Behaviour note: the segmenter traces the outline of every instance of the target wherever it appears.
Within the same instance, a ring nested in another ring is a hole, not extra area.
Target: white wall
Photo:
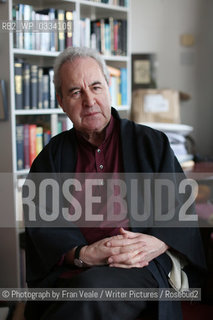
[[[197,151],[202,155],[213,155],[213,0],[131,0],[132,5],[131,28],[131,43],[132,53],[156,53],[158,59],[157,84],[159,88],[173,88],[190,94],[192,98],[190,101],[181,103],[181,117],[182,123],[194,126],[194,131],[193,135],[196,141]],[[186,48],[180,44],[180,34],[190,33],[195,36],[195,46]]]

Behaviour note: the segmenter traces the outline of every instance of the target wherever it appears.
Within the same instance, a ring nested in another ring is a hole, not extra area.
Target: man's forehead
[[[75,57],[74,60],[70,61],[66,61],[64,64],[66,68],[68,65],[72,68],[77,68],[81,65],[87,65],[88,67],[91,66],[93,70],[98,69],[101,71],[100,65],[98,63],[94,58],[90,57]],[[88,70],[87,68],[86,72]]]
[[[66,81],[66,80],[71,81],[77,85],[79,83],[85,80],[91,82],[89,83],[98,82],[104,83],[103,82],[104,75],[99,65],[94,59],[89,57],[89,58],[77,58],[71,62],[68,61],[64,63],[63,68],[62,70],[61,68],[61,74],[62,78]],[[84,63],[87,59],[86,66]],[[82,66],[81,62],[84,62]]]

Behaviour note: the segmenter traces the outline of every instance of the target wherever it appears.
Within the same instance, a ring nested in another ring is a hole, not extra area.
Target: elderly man
[[[26,228],[27,280],[30,287],[108,288],[148,288],[169,287],[168,276],[172,268],[172,258],[169,252],[176,252],[187,261],[187,272],[197,276],[204,266],[202,250],[199,235],[196,229],[188,229],[160,228],[135,227],[131,225],[131,212],[128,212],[128,217],[124,222],[123,227],[97,228]],[[111,102],[107,69],[102,57],[94,50],[83,48],[67,48],[56,60],[54,69],[55,73],[54,80],[58,102],[64,111],[72,121],[74,128],[51,139],[50,143],[46,146],[33,163],[31,173],[43,172],[56,173],[117,173],[140,172],[151,173],[182,172],[171,150],[166,136],[162,133],[126,120],[120,119],[115,109],[111,108]],[[31,320],[64,319],[136,319],[148,306],[147,301],[97,301],[74,301],[54,302],[43,304],[28,303],[25,314],[27,319]],[[180,302],[160,302],[158,309],[158,318],[162,320],[171,319],[181,320]]]

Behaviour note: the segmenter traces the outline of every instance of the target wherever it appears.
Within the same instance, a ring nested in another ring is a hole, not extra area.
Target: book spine
[[[105,24],[104,19],[101,19],[100,22],[100,36],[101,44],[101,48],[100,52],[103,54],[105,54]]]
[[[111,40],[110,47],[110,54],[113,55],[114,53],[114,21],[113,17],[109,17],[110,33],[110,42]]]
[[[112,103],[112,107],[113,106],[115,107],[117,104],[117,82],[116,77],[112,76],[111,79],[110,91]]]
[[[15,77],[15,97],[16,109],[22,109],[23,107],[23,88],[22,79],[23,81],[22,74],[22,63],[16,62],[15,63],[15,71],[14,69]]]
[[[85,20],[83,17],[80,21],[80,45],[81,47],[85,47]]]
[[[17,163],[17,170],[21,170],[24,169],[24,126],[22,125],[17,125],[16,128],[16,145]]]
[[[43,137],[43,146],[46,146],[49,142],[51,138],[51,132],[52,131],[48,130],[44,132]]]
[[[32,19],[32,6],[28,5],[23,5],[23,22],[25,26],[29,25],[29,21],[33,20]],[[29,50],[33,49],[32,48],[32,34],[28,29],[28,31],[24,33],[24,49]]]
[[[50,108],[49,107],[49,75],[44,74],[42,78],[43,87],[42,98],[42,104],[44,109]]]
[[[69,29],[66,34],[66,47],[68,47],[72,46],[73,29],[73,13],[70,11],[66,11],[66,21]]]
[[[24,167],[25,169],[29,169],[30,167],[30,158],[29,141],[29,126],[30,125],[26,124],[24,126]]]
[[[127,86],[127,69],[125,68],[121,68],[121,95],[122,105],[127,105],[128,103]]]
[[[43,128],[39,126],[37,127],[36,128],[36,156],[40,153],[43,148]]]
[[[23,23],[24,10],[24,6],[23,4],[19,4],[18,6],[17,19],[18,23],[19,21],[19,25],[21,25],[21,23]],[[23,31],[19,31],[21,32],[18,32],[18,47],[19,49],[23,49],[24,47],[24,36]]]
[[[43,68],[39,67],[38,70],[38,92],[37,96],[38,98],[38,109],[42,109],[43,107],[43,84],[42,80],[43,76]]]
[[[31,108],[33,109],[37,109],[37,97],[38,99],[37,95],[38,89],[37,90],[38,82],[37,84],[38,74],[38,69],[37,65],[31,65],[31,77],[30,81],[31,85]]]
[[[56,104],[56,101],[55,96],[56,98],[54,83],[54,71],[55,70],[51,69],[49,71],[49,96],[50,102],[49,100],[50,106],[50,108],[55,108]]]
[[[65,19],[65,14],[64,10],[58,10],[58,20],[59,24],[58,41],[58,47],[59,51],[63,51],[65,48],[65,34],[63,28],[63,23]]]
[[[120,77],[117,77],[116,80],[116,86],[117,100],[117,106],[120,106],[121,104],[121,99],[120,84]]]
[[[56,50],[55,45],[55,32],[53,31],[51,32],[50,33],[50,51],[54,51]],[[54,23],[56,18],[55,15],[55,10],[54,8],[50,8],[49,13],[49,22],[50,20],[53,24]]]
[[[23,105],[24,109],[30,109],[30,65],[28,63],[24,63],[23,68],[23,90],[24,96],[23,94],[24,100]]]
[[[34,124],[30,124],[29,127],[29,147],[30,153],[29,151],[30,155],[30,165],[31,167],[32,163],[34,160],[36,156],[36,125]]]
[[[85,21],[85,45],[86,47],[90,47],[90,42],[91,26],[91,20],[88,18],[86,18]]]
[[[115,55],[119,54],[117,53],[118,51],[118,21],[116,20],[114,20],[114,55]]]
[[[73,11],[73,33],[72,31],[73,36],[72,43],[73,47],[79,46],[78,45],[78,36],[77,38],[78,34],[79,25],[78,20],[78,16],[76,11]]]

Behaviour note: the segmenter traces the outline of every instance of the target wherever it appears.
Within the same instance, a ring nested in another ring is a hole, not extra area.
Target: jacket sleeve
[[[47,178],[53,178],[60,183],[60,172],[72,172],[75,164],[75,155],[70,145],[74,145],[70,142],[68,133],[64,133],[61,135],[57,136],[45,147],[32,164],[30,172],[23,188],[23,196],[24,198],[29,191],[29,187],[27,185],[27,180],[31,180],[34,184],[36,190],[34,199],[36,220],[31,222],[29,218],[31,213],[32,213],[27,205],[23,205],[25,219],[26,253],[26,265],[27,281],[29,286],[34,286],[41,285],[45,286],[53,285],[56,278],[61,272],[65,271],[66,266],[58,264],[64,254],[77,245],[87,244],[85,239],[80,230],[76,227],[70,227],[70,225],[60,225],[60,221],[53,224],[43,224],[43,222],[40,218],[40,211],[39,186],[42,181]],[[69,167],[61,161],[61,157],[65,154],[69,159]],[[56,200],[60,202],[59,211],[61,207],[61,199]]]

